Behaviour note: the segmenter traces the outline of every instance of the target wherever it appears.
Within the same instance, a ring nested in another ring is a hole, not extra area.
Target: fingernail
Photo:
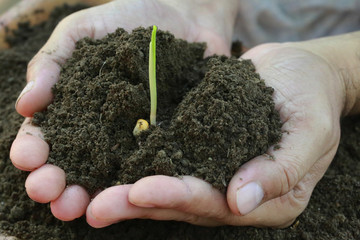
[[[32,89],[33,89],[34,85],[35,85],[35,81],[29,81],[25,87],[20,94],[16,102],[15,106],[17,106],[18,103],[21,98],[28,92]]]
[[[247,184],[241,188],[237,190],[236,196],[237,206],[239,211],[242,215],[246,215],[252,211],[259,205],[262,200],[264,196],[264,192],[260,185],[256,182],[252,182]]]

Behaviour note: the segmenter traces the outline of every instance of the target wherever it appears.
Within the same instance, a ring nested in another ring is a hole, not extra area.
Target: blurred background
[[[0,0],[0,15],[1,15],[8,9],[20,1],[21,0]]]

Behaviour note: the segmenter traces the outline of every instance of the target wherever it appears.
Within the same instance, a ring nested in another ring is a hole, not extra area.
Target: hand
[[[10,154],[10,158],[15,166],[20,169],[31,172],[25,183],[27,193],[31,199],[43,203],[51,202],[51,210],[54,216],[62,220],[72,220],[84,214],[91,198],[81,186],[72,186],[66,187],[65,174],[63,170],[53,165],[46,164],[50,148],[44,140],[40,129],[30,124],[33,113],[44,109],[53,99],[51,88],[58,78],[61,66],[71,55],[77,40],[87,36],[94,38],[100,38],[120,27],[124,28],[129,31],[136,27],[156,24],[161,30],[169,30],[179,37],[189,41],[208,42],[207,54],[229,54],[233,23],[235,18],[237,1],[230,0],[223,3],[213,0],[204,2],[188,0],[181,1],[173,0],[124,0],[113,2],[73,14],[61,21],[46,44],[32,60],[29,64],[27,74],[27,85],[20,95],[15,107],[19,113],[27,118],[21,127],[17,136],[13,143]]]
[[[336,65],[332,65],[321,52],[310,46],[323,43],[319,42],[309,43],[267,44],[255,48],[244,54],[241,58],[252,59],[261,77],[265,79],[267,85],[271,86],[275,89],[274,100],[283,122],[282,129],[284,133],[278,150],[270,149],[267,154],[254,158],[239,169],[230,182],[226,197],[207,183],[197,178],[187,176],[180,178],[161,176],[152,176],[141,179],[132,185],[116,186],[106,189],[94,198],[87,210],[87,222],[94,227],[103,227],[122,220],[137,218],[148,218],[158,220],[170,220],[185,221],[193,224],[211,226],[227,224],[232,225],[242,225],[284,227],[291,224],[307,205],[314,187],[324,174],[336,152],[340,136],[340,115],[345,108],[344,101],[346,94],[343,80],[338,73]]]

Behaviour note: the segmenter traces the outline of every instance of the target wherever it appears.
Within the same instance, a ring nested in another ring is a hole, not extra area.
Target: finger
[[[27,73],[27,84],[18,98],[16,104],[16,109],[21,115],[29,117],[33,115],[33,113],[45,109],[47,105],[51,103],[53,97],[51,89],[58,79],[61,66],[71,55],[75,47],[75,43],[86,36],[94,38],[104,37],[108,30],[104,27],[94,25],[103,23],[103,19],[100,18],[99,14],[96,14],[96,9],[90,9],[90,10],[78,12],[67,17],[58,24],[48,41],[40,50],[29,63]],[[91,16],[91,21],[89,21],[89,16]]]
[[[41,167],[30,173],[25,183],[26,192],[31,199],[38,202],[43,203],[47,203],[54,200],[58,198],[65,188],[65,172],[57,166],[46,164]]]
[[[90,198],[89,195],[84,188],[76,185],[71,185],[73,186],[66,187],[64,191],[60,196],[60,197],[55,200],[51,202],[50,207],[51,207],[51,211],[55,217],[63,221],[70,221],[80,217],[86,213],[86,209],[90,202]]]
[[[270,150],[268,154],[257,157],[242,166],[232,179],[229,185],[227,195],[229,206],[233,213],[243,215],[247,214],[263,203],[271,199],[282,196],[292,190],[295,185],[300,181],[314,164],[325,155],[335,150],[338,143],[333,136],[341,134],[330,125],[326,125],[326,121],[315,119],[322,119],[318,117],[300,120],[299,115],[296,119],[290,118],[283,126],[284,130],[290,134],[284,134],[280,144],[281,148],[278,150]],[[331,163],[331,159],[328,159],[327,166]],[[309,117],[311,113],[305,113]]]
[[[240,217],[245,225],[249,225],[261,227],[271,227],[282,228],[290,226],[302,212],[303,212],[307,205],[315,187],[327,170],[328,166],[336,152],[336,148],[327,154],[313,165],[313,166],[300,182],[290,191],[284,195],[266,202],[248,214]]]
[[[139,218],[142,219],[165,220],[171,220],[188,222],[194,224],[210,226],[220,225],[219,223],[210,219],[202,218],[192,214],[189,214],[170,209],[144,208],[136,206],[129,202],[128,197],[129,191],[133,185],[119,185],[106,189],[93,199],[86,211],[87,222],[93,227],[98,228],[105,227],[120,221]]]
[[[172,209],[207,218],[211,218],[214,220],[221,222],[227,222],[231,214],[224,195],[214,188],[208,183],[198,178],[187,176],[180,178],[164,176],[150,176],[139,180],[132,187],[129,194],[129,201],[136,206],[145,207],[152,207],[168,209]]]
[[[49,152],[49,147],[47,143],[43,139],[43,135],[41,132],[40,128],[35,126],[31,124],[31,118],[26,118],[21,127],[18,133],[16,138],[12,144],[10,151],[10,158],[13,164],[19,169],[27,171],[31,171],[43,165],[47,161]]]
[[[28,65],[27,76],[27,84],[19,96],[16,103],[16,110],[22,115],[26,117],[31,117],[33,113],[45,109],[51,102],[53,97],[51,89],[52,87],[58,79],[60,69],[60,65],[64,63],[66,58],[70,57],[71,52],[74,48],[74,42],[70,39],[61,39],[63,38],[60,32],[55,30],[48,42],[44,46],[35,56]],[[57,38],[61,44],[58,47]]]

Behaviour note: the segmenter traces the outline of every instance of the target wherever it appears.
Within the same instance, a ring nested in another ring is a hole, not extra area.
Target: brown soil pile
[[[320,182],[314,192],[308,207],[298,219],[298,224],[283,230],[250,228],[252,227],[227,227],[207,228],[175,222],[159,222],[147,220],[135,220],[127,221],[102,229],[93,229],[87,225],[84,218],[71,222],[61,222],[53,218],[48,206],[35,203],[25,195],[24,183],[27,173],[16,170],[11,164],[8,155],[11,143],[15,136],[22,118],[15,113],[14,103],[25,82],[26,64],[47,39],[58,20],[78,8],[63,7],[59,11],[57,16],[53,15],[47,23],[34,28],[26,27],[19,31],[21,37],[15,41],[12,49],[0,51],[0,212],[0,233],[4,233],[24,239],[44,240],[53,239],[73,240],[84,239],[170,239],[216,239],[295,239],[334,239],[345,240],[360,239],[360,136],[360,118],[356,117],[344,120],[342,124],[342,137],[337,156],[325,176]],[[164,123],[166,131],[170,128],[170,124],[160,118]],[[220,62],[224,60],[220,58],[212,61]]]
[[[213,57],[203,60],[204,44],[190,43],[175,38],[168,32],[157,31],[157,47],[158,125],[137,138],[131,134],[138,118],[145,118],[149,115],[148,50],[151,29],[137,28],[130,34],[121,29],[101,40],[86,39],[79,42],[73,55],[63,67],[59,81],[54,88],[55,99],[45,112],[36,114],[32,122],[40,125],[51,148],[49,161],[65,170],[68,183],[83,185],[92,192],[118,183],[124,184],[133,183],[144,176],[161,174],[173,176],[192,175],[206,180],[221,190],[225,190],[228,182],[242,163],[266,152],[269,147],[281,138],[279,115],[275,110],[272,98],[273,89],[265,86],[250,61]]]

